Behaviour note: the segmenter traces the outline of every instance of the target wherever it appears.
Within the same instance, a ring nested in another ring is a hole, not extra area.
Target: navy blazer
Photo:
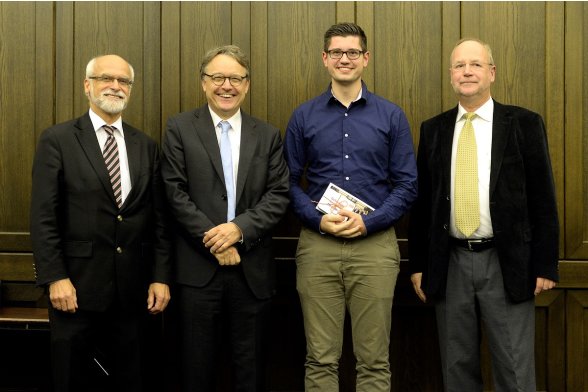
[[[201,288],[210,281],[219,267],[218,261],[202,243],[205,232],[222,223],[226,223],[227,211],[227,199],[219,145],[208,105],[171,117],[168,121],[163,145],[162,172],[169,204],[177,225],[175,240],[176,249],[176,279],[178,283]],[[268,298],[275,292],[275,267],[271,246],[271,229],[278,223],[285,212],[288,204],[289,172],[283,157],[281,136],[279,130],[242,112],[242,120],[240,154],[236,186],[236,216],[233,221],[243,232],[243,243],[238,245],[241,263],[248,285],[258,298]]]
[[[559,228],[554,184],[544,123],[540,115],[520,107],[503,105],[494,101],[489,195],[491,217],[495,241],[507,295],[516,302],[533,298],[537,276],[558,281],[558,262]],[[411,212],[409,235],[410,265],[411,273],[423,272],[422,288],[428,297],[439,297],[445,294],[449,258],[450,192],[451,152],[458,107],[456,107],[422,123],[421,127],[417,161],[419,180],[419,194]]]
[[[89,114],[52,127],[43,132],[38,142],[33,167],[32,195],[30,225],[37,284],[42,285],[65,278],[70,278],[76,290],[79,310],[102,311],[116,300],[127,311],[141,311],[146,309],[148,283],[152,282],[171,283],[170,241],[166,235],[165,201],[159,168],[159,153],[157,144],[145,134],[125,123],[123,127],[132,187],[120,210],[117,206],[104,159]]]

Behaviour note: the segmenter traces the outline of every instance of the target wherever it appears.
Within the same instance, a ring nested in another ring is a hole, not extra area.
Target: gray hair
[[[107,55],[101,55],[93,58],[89,61],[86,67],[86,75],[85,73],[86,78],[88,78],[94,74],[94,71],[96,60]],[[134,79],[134,69],[130,63],[123,58],[117,55],[114,55],[118,57],[119,57],[125,61],[128,65],[130,70],[130,74],[131,80],[132,82]]]
[[[212,49],[207,52],[203,58],[200,67],[200,78],[203,79],[205,75],[205,70],[207,66],[216,56],[220,55],[224,55],[228,56],[232,58],[245,68],[246,72],[245,78],[249,80],[250,74],[250,65],[249,60],[247,56],[238,46],[232,45],[224,45]]]

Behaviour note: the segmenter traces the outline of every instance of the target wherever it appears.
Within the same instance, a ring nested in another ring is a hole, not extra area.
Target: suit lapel
[[[242,119],[241,136],[240,149],[238,173],[236,188],[236,195],[237,205],[244,188],[244,187],[256,148],[258,135],[255,131],[255,127],[256,125],[252,118],[242,111]]]
[[[140,178],[141,149],[137,137],[137,130],[125,123],[123,123],[124,136],[131,182],[131,189],[121,208],[124,209],[130,202],[139,188],[138,182]]]
[[[492,131],[491,163],[489,194],[492,195],[496,185],[499,172],[501,167],[504,154],[511,129],[509,125],[511,117],[504,106],[494,101],[494,109]]]
[[[213,166],[221,182],[224,184],[224,177],[220,152],[218,141],[216,135],[215,126],[212,121],[209,110],[207,105],[195,110],[194,113],[193,125],[196,133],[203,145],[209,156]]]
[[[436,155],[443,157],[441,162],[443,169],[442,171],[443,175],[443,183],[447,185],[447,192],[450,193],[451,173],[451,162],[453,141],[456,119],[458,109],[456,106],[455,108],[445,113],[441,120],[439,132],[438,146],[440,153]]]
[[[88,114],[79,118],[76,124],[76,129],[75,134],[87,158],[92,166],[104,188],[111,198],[113,203],[116,203],[110,180],[99,144],[92,123]]]

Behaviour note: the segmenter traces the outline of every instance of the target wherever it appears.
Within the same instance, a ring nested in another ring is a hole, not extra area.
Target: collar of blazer
[[[236,189],[236,195],[237,203],[243,191],[245,184],[258,142],[258,132],[255,131],[258,126],[258,121],[247,114],[241,109],[242,120],[241,131],[241,140],[239,154],[239,160]],[[214,124],[213,123],[207,104],[193,111],[194,116],[193,125],[195,130],[210,158],[210,159],[220,181],[224,182],[224,177],[222,167],[222,161]]]
[[[75,135],[86,157],[90,163],[99,179],[104,189],[110,196],[113,203],[116,204],[116,202],[102,153],[96,138],[96,134],[88,113],[83,116],[78,118],[75,124]],[[133,197],[133,191],[136,187],[140,178],[141,149],[138,138],[138,130],[128,124],[123,122],[126,149],[132,187],[130,192],[121,208],[122,210]]]

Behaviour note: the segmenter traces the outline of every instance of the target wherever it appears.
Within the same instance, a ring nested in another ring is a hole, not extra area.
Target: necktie
[[[455,186],[455,217],[457,229],[467,237],[471,236],[480,225],[480,215],[478,181],[478,170],[477,149],[476,142],[472,120],[476,115],[475,113],[464,113],[466,119],[459,138],[456,159]]]
[[[231,145],[228,132],[231,128],[230,122],[222,121],[219,124],[221,128],[220,149],[223,167],[224,176],[227,194],[227,221],[229,222],[233,220],[235,216],[236,201],[233,177],[233,169]]]
[[[116,128],[106,125],[102,126],[108,135],[104,148],[103,155],[112,186],[117,205],[120,209],[122,203],[121,174],[120,171],[119,156],[117,143],[113,133]]]

